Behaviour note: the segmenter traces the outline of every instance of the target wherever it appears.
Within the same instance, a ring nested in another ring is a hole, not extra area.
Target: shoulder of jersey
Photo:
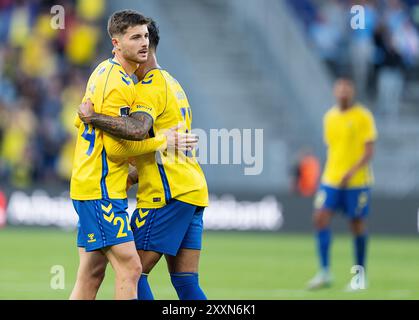
[[[337,113],[337,111],[338,111],[336,106],[334,105],[328,109],[324,115],[324,118],[329,117]]]
[[[111,58],[104,61],[96,68],[97,74],[99,76],[103,75],[109,79],[110,77],[113,85],[119,85],[123,83],[128,86],[132,85],[133,81],[131,77],[126,73],[124,71],[120,64],[114,61]]]
[[[357,105],[356,103],[356,106],[358,110],[358,112],[364,115],[369,116],[373,116],[372,112],[367,107],[362,104],[358,103]]]
[[[150,71],[149,71],[142,81],[141,81],[137,84],[146,85],[159,85],[165,82],[165,79],[160,69],[154,69]]]
[[[92,74],[98,76],[106,74],[106,71],[110,72],[108,71],[111,69],[112,65],[110,62],[110,59],[109,59],[102,61],[95,69]]]

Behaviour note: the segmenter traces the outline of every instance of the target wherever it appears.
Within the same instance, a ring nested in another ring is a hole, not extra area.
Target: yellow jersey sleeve
[[[74,120],[74,126],[77,128],[79,128],[82,122],[81,121],[80,117],[79,117],[77,113]]]
[[[90,99],[95,106],[96,106],[100,103],[99,98],[100,100],[97,88],[98,86],[101,87],[99,81],[100,83],[100,77],[98,77],[98,70],[100,69],[100,65],[95,70],[90,77],[86,86],[85,94],[84,95],[82,99],[82,103],[86,101],[88,99]],[[82,123],[82,122],[77,113],[77,111],[75,116],[74,123],[74,127],[79,128]]]
[[[84,102],[89,98],[95,106],[101,104],[104,98],[104,91],[107,87],[105,85],[107,81],[105,79],[109,77],[105,72],[106,68],[101,68],[101,66],[98,66],[89,79],[86,88],[85,93],[81,101]]]
[[[136,93],[136,99],[134,105],[131,109],[131,113],[139,112],[143,112],[149,114],[152,118],[154,123],[159,115],[163,112],[166,107],[167,101],[167,88],[166,81],[158,69],[154,72],[153,72],[141,81],[135,85]]]
[[[362,138],[365,143],[375,141],[377,138],[377,131],[375,123],[373,116],[371,112],[367,110],[363,115],[361,125],[362,123]]]
[[[147,139],[140,141],[117,140],[108,134],[103,134],[103,142],[106,150],[109,157],[123,158],[127,158],[136,157],[148,153],[161,150],[165,150],[167,147],[167,140],[165,135],[161,134],[153,138]]]

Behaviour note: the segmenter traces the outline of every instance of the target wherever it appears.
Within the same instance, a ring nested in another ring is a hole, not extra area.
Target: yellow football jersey
[[[324,132],[324,139],[327,146],[327,160],[324,172],[322,178],[322,183],[334,187],[338,187],[345,174],[358,162],[362,159],[365,151],[365,144],[377,140],[377,131],[372,113],[366,108],[359,104],[356,104],[346,111],[342,111],[336,106],[332,107],[325,115],[323,120]],[[357,171],[349,181],[347,187],[350,188],[357,188],[371,185],[373,182],[373,174],[369,165],[366,165]]]
[[[136,165],[139,175],[137,198],[137,208],[159,208],[164,206],[171,198],[198,206],[208,206],[208,191],[205,176],[195,156],[195,149],[191,152],[175,154],[166,151],[164,152],[159,151],[143,155],[136,158]],[[186,95],[180,84],[166,70],[154,69],[147,73],[143,80],[138,82],[135,86],[136,92],[136,102],[130,112],[145,112],[153,118],[153,126],[149,134],[151,138],[157,133],[183,123],[187,132],[191,132],[192,112]]]
[[[123,199],[127,197],[126,192],[126,181],[128,173],[128,164],[124,158],[109,158],[103,143],[103,137],[104,133],[91,125],[80,123],[80,119],[76,116],[76,124],[78,127],[78,134],[74,157],[72,174],[70,186],[70,198],[77,200],[90,200],[106,198],[115,199]],[[91,75],[89,79],[83,100],[90,98],[94,105],[95,112],[113,116],[127,116],[131,107],[135,101],[135,88],[132,80],[119,63],[112,59],[108,59],[100,64]]]

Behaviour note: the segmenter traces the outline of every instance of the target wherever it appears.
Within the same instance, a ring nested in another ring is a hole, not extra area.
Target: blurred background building
[[[106,30],[106,19],[112,11],[127,8],[139,10],[152,17],[160,24],[161,43],[158,53],[161,65],[169,70],[184,86],[194,111],[194,127],[205,129],[264,129],[263,172],[259,175],[244,175],[245,165],[203,165],[213,194],[231,193],[251,198],[269,194],[277,195],[291,192],[294,178],[291,169],[297,156],[308,147],[323,165],[326,152],[322,140],[322,115],[333,104],[332,87],[334,79],[342,75],[351,75],[356,81],[359,100],[371,109],[376,117],[379,135],[374,164],[376,183],[374,192],[396,198],[419,193],[419,89],[419,35],[419,5],[417,0],[350,1],[346,0],[200,0],[86,1],[78,0],[58,1],[0,0],[0,181],[3,189],[32,188],[45,185],[64,190],[68,189],[76,130],[73,126],[73,117],[83,94],[88,75],[98,63],[111,55],[111,45]],[[365,29],[351,30],[351,5],[362,4],[365,9]],[[51,7],[57,3],[65,7],[65,29],[51,29]]]

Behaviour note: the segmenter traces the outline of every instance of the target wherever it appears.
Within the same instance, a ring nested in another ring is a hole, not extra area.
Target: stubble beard
[[[129,52],[123,52],[123,55],[124,59],[132,63],[137,64],[143,63],[148,59],[143,59],[139,57],[139,56],[134,53]]]

